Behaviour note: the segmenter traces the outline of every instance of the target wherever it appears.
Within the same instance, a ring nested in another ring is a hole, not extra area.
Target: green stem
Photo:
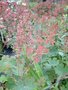
[[[36,79],[34,80],[38,80],[39,78],[39,77],[36,71],[32,69],[34,68],[28,64],[30,63],[30,61],[26,55],[25,59],[27,63],[26,62],[27,66],[29,66],[30,70],[31,71],[29,71],[31,75]]]
[[[41,69],[39,64],[38,63],[34,63],[34,66],[37,74],[40,79],[41,75],[42,77],[43,75],[42,69]]]

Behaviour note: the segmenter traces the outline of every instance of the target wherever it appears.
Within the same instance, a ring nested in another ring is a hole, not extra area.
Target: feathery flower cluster
[[[29,59],[31,55],[33,55],[33,59],[35,62],[39,62],[41,57],[43,56],[41,55],[48,53],[49,51],[50,50],[46,47],[50,44],[50,45],[54,45],[55,44],[55,40],[54,38],[56,34],[59,27],[58,28],[58,23],[54,22],[56,23],[48,23],[51,21],[49,21],[53,16],[56,20],[56,18],[59,14],[58,13],[62,10],[60,9],[64,10],[63,9],[60,5],[56,10],[56,6],[52,3],[47,1],[47,2],[39,4],[39,5],[32,9],[32,12],[27,6],[19,5],[15,4],[17,3],[0,2],[0,17],[2,17],[3,18],[4,26],[0,26],[0,28],[4,28],[5,27],[8,32],[9,36],[14,36],[15,41],[14,46],[15,49],[17,54],[25,53],[24,52],[23,47],[25,44],[26,51],[26,55],[27,55]],[[36,28],[38,24],[38,28],[36,30]],[[55,7],[55,8],[53,11],[53,7]],[[13,10],[12,8],[13,6]],[[45,26],[45,30],[44,28]]]

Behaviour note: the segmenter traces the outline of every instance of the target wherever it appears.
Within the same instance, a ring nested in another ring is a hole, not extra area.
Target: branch
[[[55,87],[59,87],[58,86],[62,80],[67,79],[68,79],[68,73],[66,73],[63,75],[58,77],[56,81],[57,82],[43,89],[46,90],[50,90]]]
[[[63,75],[58,77],[56,81],[56,86],[58,86],[62,80],[67,79],[68,79],[68,73],[66,73]]]

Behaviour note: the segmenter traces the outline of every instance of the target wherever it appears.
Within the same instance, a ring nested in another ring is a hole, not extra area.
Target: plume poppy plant
[[[58,23],[55,23],[49,26],[49,23],[47,26],[48,31],[47,29],[47,31],[42,29],[45,28],[42,26],[47,24],[46,22],[50,23],[49,22],[49,20],[52,18],[50,17],[55,17],[56,20],[56,17],[60,14],[57,14],[61,11],[60,4],[58,8],[55,8],[58,6],[54,6],[54,4],[49,2],[48,0],[47,2],[43,3],[41,3],[32,9],[32,11],[30,10],[29,9],[27,5],[18,5],[15,3],[0,2],[0,5],[2,8],[0,11],[2,15],[0,15],[0,17],[2,17],[4,22],[6,23],[6,27],[5,24],[3,24],[5,25],[0,27],[3,28],[5,27],[6,29],[7,31],[8,29],[9,37],[11,33],[11,36],[17,37],[15,39],[15,44],[13,44],[17,47],[15,47],[16,49],[16,53],[18,49],[18,52],[23,53],[23,49],[22,49],[25,44],[27,55],[31,56],[29,55],[36,53],[37,55],[36,54],[37,59],[36,62],[39,61],[38,58],[38,56],[42,57],[43,53],[48,53],[49,51],[49,49],[47,47],[48,44],[54,45],[55,43],[55,42],[54,38],[58,30]],[[35,27],[37,27],[34,25],[38,24],[39,26],[39,27],[36,31]],[[55,7],[54,12],[53,12],[52,8],[53,6]],[[10,7],[13,6],[13,9]],[[41,26],[41,27],[40,29],[40,24]],[[43,25],[41,25],[42,24],[43,22]],[[44,9],[44,13],[43,11]],[[43,39],[42,37],[43,35]],[[54,16],[53,15],[54,13]],[[39,16],[40,15],[42,16]],[[37,32],[38,31],[40,32]]]
[[[51,89],[55,90],[59,88],[60,89],[66,89],[66,85],[65,84],[65,88],[61,86],[63,82],[61,82],[62,80],[67,78],[67,71],[68,67],[66,55],[67,55],[67,51],[65,52],[63,51],[62,53],[62,49],[68,50],[67,49],[68,43],[67,32],[67,13],[65,8],[67,8],[66,5],[68,0],[61,0],[64,2],[60,3],[56,4],[57,3],[52,2],[52,0],[47,0],[46,2],[37,4],[35,7],[31,8],[25,3],[18,4],[14,2],[12,2],[0,1],[0,33],[5,36],[4,45],[5,46],[10,47],[10,45],[13,49],[11,50],[15,52],[14,56],[3,56],[2,58],[2,62],[0,59],[0,70],[6,73],[7,74],[4,78],[0,77],[0,81],[5,80],[7,84],[4,86],[8,87],[5,89],[10,90],[10,89],[15,90],[19,90],[19,88],[25,90],[23,89],[36,90],[43,90],[43,89],[47,90],[51,90]],[[63,42],[63,38],[64,40],[66,42]],[[12,86],[10,86],[10,84],[14,85]],[[60,79],[61,77],[61,80],[57,80]],[[66,75],[63,74],[65,74],[66,72]],[[0,36],[1,38],[1,34]],[[28,82],[29,80],[29,84]],[[58,81],[58,85],[57,83]],[[36,88],[35,86],[36,84]],[[31,87],[32,85],[32,89]],[[3,37],[2,38],[3,40]],[[11,83],[10,82],[11,80]],[[43,83],[40,83],[41,82]]]

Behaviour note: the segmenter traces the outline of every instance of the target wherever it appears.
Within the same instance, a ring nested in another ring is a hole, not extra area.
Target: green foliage
[[[29,2],[29,8],[32,8],[34,7],[39,3],[35,2]]]

